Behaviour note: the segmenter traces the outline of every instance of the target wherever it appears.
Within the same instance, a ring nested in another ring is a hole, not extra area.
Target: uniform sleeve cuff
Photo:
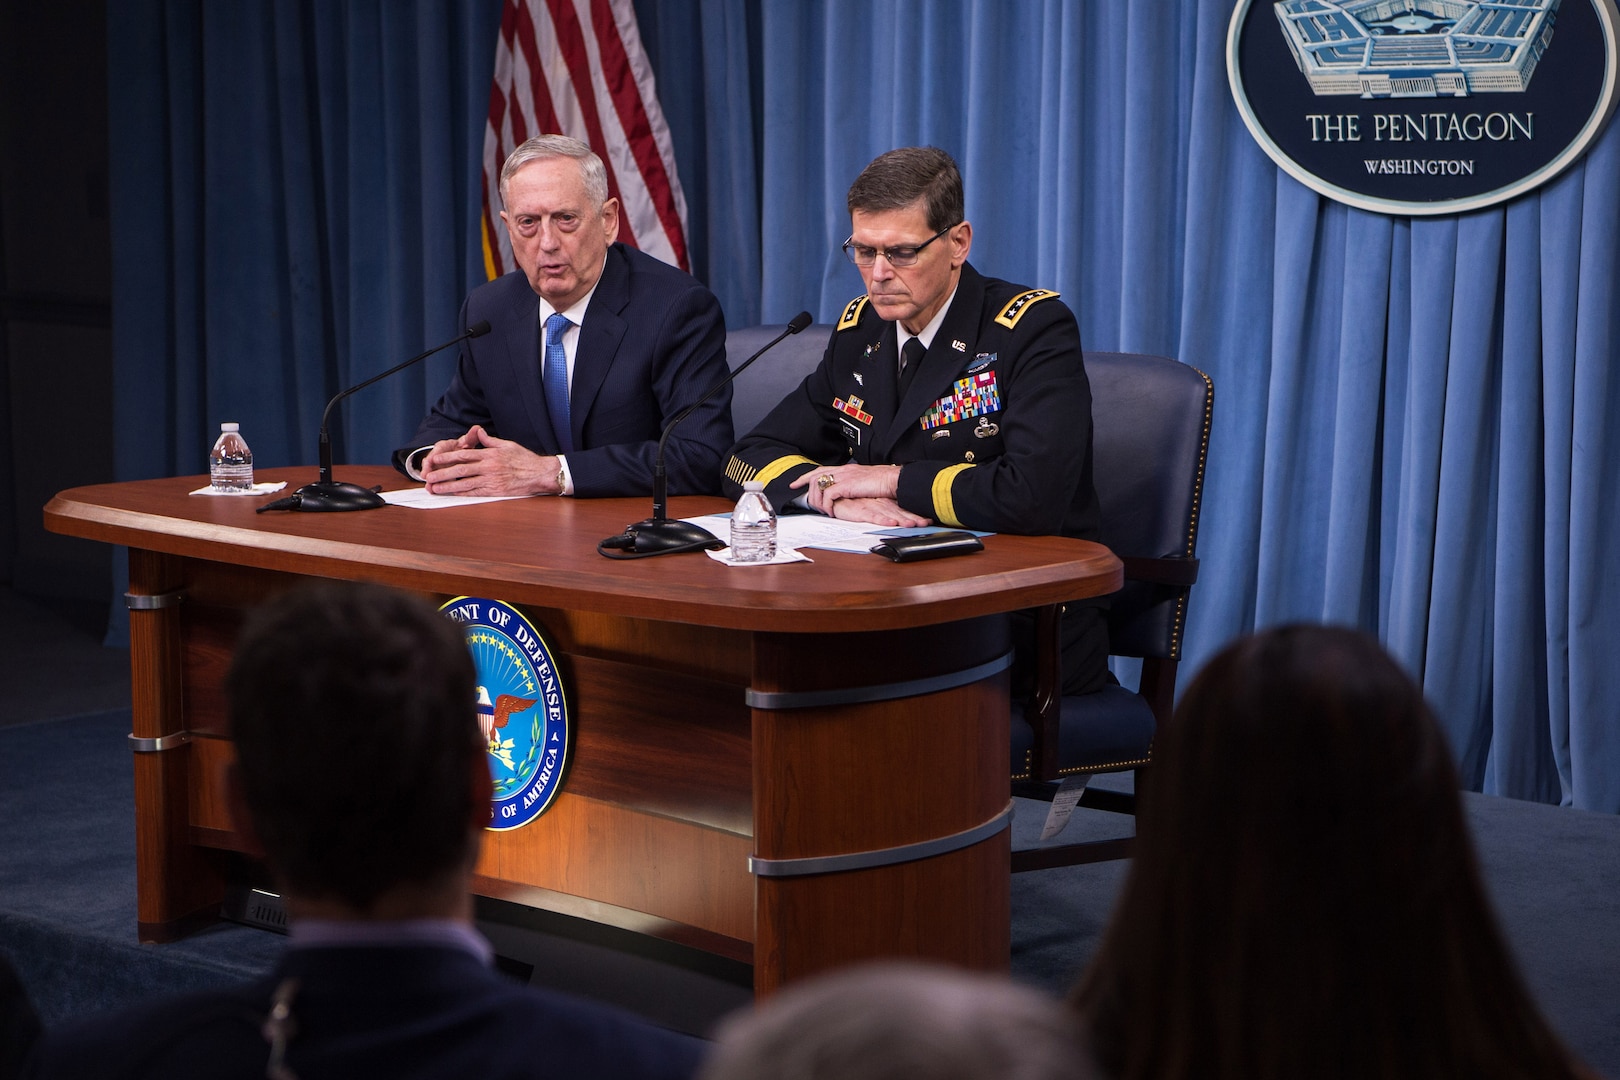
[[[954,482],[959,474],[975,466],[968,463],[946,464],[925,461],[910,463],[903,467],[900,477],[898,501],[902,508],[948,526],[958,528],[963,527],[954,499]]]

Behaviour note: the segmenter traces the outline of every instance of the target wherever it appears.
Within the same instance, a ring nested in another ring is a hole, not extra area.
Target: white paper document
[[[418,509],[439,509],[472,505],[518,498],[527,498],[531,496],[511,496],[479,497],[444,495],[436,495],[428,493],[425,487],[380,492],[382,499],[388,504]]]
[[[1091,774],[1079,774],[1070,776],[1063,780],[1050,806],[1042,831],[1040,839],[1044,841],[1054,838],[1065,828],[1075,807],[1082,796]]]
[[[899,536],[923,535],[944,530],[932,526],[913,528],[886,527],[860,522],[850,522],[815,514],[784,514],[778,516],[777,535],[779,549],[784,546],[793,549],[806,548],[866,554],[876,544],[887,538]],[[729,537],[730,513],[723,513],[684,519],[703,528],[723,540]]]

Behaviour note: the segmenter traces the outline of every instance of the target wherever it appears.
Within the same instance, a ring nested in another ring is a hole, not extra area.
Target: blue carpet
[[[1464,804],[1493,904],[1530,989],[1561,1036],[1591,1065],[1606,1076],[1620,1077],[1620,817],[1469,793],[1464,795]]]
[[[268,968],[282,947],[278,935],[224,923],[169,946],[140,946],[135,935],[133,800],[127,709],[0,729],[0,950],[12,961],[46,1023],[166,993],[231,983]],[[1532,990],[1561,1036],[1598,1072],[1620,1078],[1620,818],[1468,794],[1464,800],[1494,902]],[[1091,954],[1117,894],[1128,864],[1119,862],[1016,875],[1012,892],[1013,977],[1059,994],[1065,992]],[[1062,840],[1128,834],[1132,821],[1112,814],[1077,812]],[[1038,834],[1045,806],[1020,800],[1014,825],[1015,845],[1026,846]]]
[[[227,984],[267,969],[282,946],[277,936],[224,923],[183,941],[163,946],[139,945],[136,936],[133,770],[128,742],[130,711],[125,710],[10,727],[0,733],[0,899],[0,949],[12,961],[45,1023],[144,999],[150,995]]]

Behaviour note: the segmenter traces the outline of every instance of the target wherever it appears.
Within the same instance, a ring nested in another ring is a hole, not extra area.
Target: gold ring
[[[821,474],[816,481],[819,490],[824,491],[836,482],[835,476],[829,474]]]

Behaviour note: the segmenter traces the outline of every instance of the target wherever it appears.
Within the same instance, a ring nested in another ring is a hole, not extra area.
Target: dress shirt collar
[[[606,256],[604,256],[603,264],[596,281],[588,292],[577,302],[561,312],[570,322],[573,328],[581,327],[590,302],[601,282],[606,265]],[[542,296],[539,303],[539,320],[543,328],[547,318],[558,311]]]
[[[485,965],[493,963],[493,951],[487,940],[470,925],[459,920],[429,918],[406,920],[343,920],[305,918],[292,920],[289,933],[289,948],[376,947],[434,946],[459,949],[472,955]]]
[[[926,326],[916,335],[911,334],[900,321],[896,320],[897,340],[897,355],[902,351],[909,340],[914,336],[921,342],[925,350],[931,347],[932,341],[949,311],[960,284],[960,278],[958,278],[958,285],[953,288],[946,301]]]

